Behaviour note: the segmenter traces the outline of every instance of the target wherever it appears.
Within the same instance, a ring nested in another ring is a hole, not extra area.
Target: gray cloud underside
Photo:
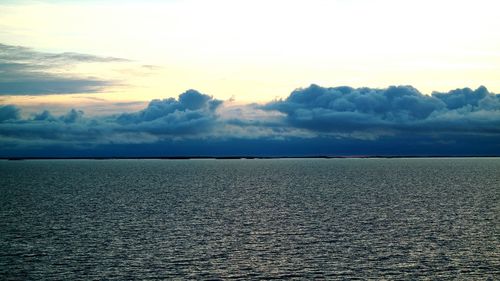
[[[285,115],[284,121],[289,126],[325,133],[348,133],[357,131],[402,133],[406,132],[441,133],[445,132],[454,133],[466,132],[500,134],[500,95],[491,94],[484,86],[474,90],[467,88],[454,90],[447,93],[434,93],[430,96],[424,95],[411,86],[395,86],[384,89],[361,88],[357,89],[346,87],[326,88],[314,85],[307,88],[295,90],[287,99],[271,102],[261,108],[265,110],[277,110]]]
[[[20,119],[20,109],[12,105],[0,106],[0,138],[12,140],[17,138],[21,141],[44,140],[80,143],[134,143],[149,142],[163,138],[198,136],[210,131],[218,121],[217,109],[223,102],[193,90],[190,90],[180,95],[178,99],[152,100],[145,109],[132,113],[126,113],[95,118],[86,118],[83,111],[72,109],[66,115],[55,116],[50,112],[45,110],[26,119]]]
[[[35,95],[56,94],[79,93],[94,93],[102,91],[104,87],[117,83],[115,81],[111,81],[100,79],[93,77],[80,77],[76,75],[69,76],[68,74],[55,74],[54,71],[60,68],[67,67],[77,63],[99,63],[124,62],[128,60],[118,58],[108,57],[101,57],[76,53],[61,53],[57,54],[38,52],[26,47],[14,46],[0,44],[0,95]]]
[[[354,88],[347,87],[325,88],[315,85],[306,88],[294,90],[288,98],[271,102],[261,106],[249,105],[234,109],[229,114],[221,101],[192,89],[182,94],[176,99],[152,100],[145,109],[136,112],[96,117],[86,117],[83,111],[72,109],[66,115],[54,116],[50,111],[43,111],[28,118],[21,118],[20,109],[13,105],[0,105],[0,143],[4,146],[18,146],[24,143],[36,146],[43,146],[44,142],[72,145],[91,145],[121,143],[153,143],[166,140],[251,139],[327,138],[361,140],[376,142],[381,138],[406,139],[419,139],[423,137],[438,142],[445,136],[466,137],[470,139],[486,137],[500,139],[500,96],[489,92],[484,86],[474,90],[466,88],[443,93],[434,93],[430,97],[409,86],[390,87],[386,89]]]

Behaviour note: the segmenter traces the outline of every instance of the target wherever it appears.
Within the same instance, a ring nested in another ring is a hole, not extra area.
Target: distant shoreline
[[[500,157],[500,155],[431,155],[404,155],[400,156],[392,155],[387,156],[383,155],[357,156],[334,156],[313,155],[309,156],[162,156],[140,157],[0,157],[0,160],[18,161],[25,160],[156,160],[200,160],[204,159],[225,160],[236,160],[269,159],[387,159],[410,158],[495,158]]]

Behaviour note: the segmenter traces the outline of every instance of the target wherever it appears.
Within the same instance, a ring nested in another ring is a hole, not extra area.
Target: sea
[[[0,161],[0,280],[315,280],[500,280],[500,158],[395,158],[391,159],[278,159],[90,160],[46,160]]]

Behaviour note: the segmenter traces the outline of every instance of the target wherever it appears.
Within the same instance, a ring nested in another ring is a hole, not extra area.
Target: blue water
[[[299,159],[249,160],[56,160],[0,161],[0,280],[56,280],[237,279],[248,280],[289,279],[306,280],[321,278],[334,280],[373,279],[500,280],[500,159],[496,158],[470,159]]]

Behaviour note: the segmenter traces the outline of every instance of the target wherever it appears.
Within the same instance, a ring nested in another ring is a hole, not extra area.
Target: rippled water
[[[500,158],[483,159],[298,159],[264,160],[116,160],[0,161],[0,279],[38,280],[43,279],[77,280],[108,279],[277,279],[429,279],[498,280],[500,276]]]

